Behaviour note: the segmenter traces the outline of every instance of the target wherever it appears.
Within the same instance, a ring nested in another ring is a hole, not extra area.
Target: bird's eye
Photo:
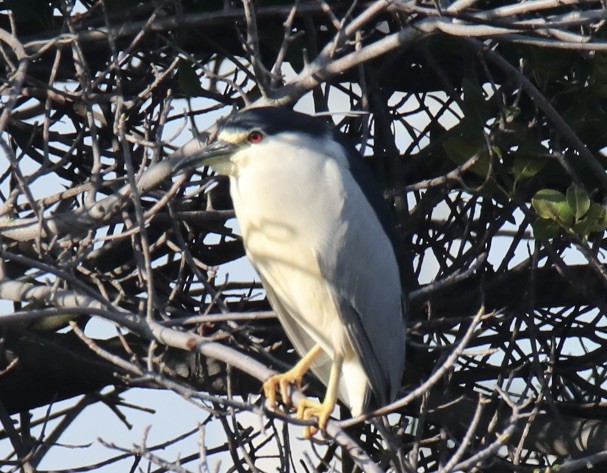
[[[255,144],[261,142],[263,138],[263,134],[259,131],[254,131],[250,132],[247,138],[247,139],[250,143]]]

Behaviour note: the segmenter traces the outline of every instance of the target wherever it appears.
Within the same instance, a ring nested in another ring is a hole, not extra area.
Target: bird
[[[353,416],[395,400],[402,385],[405,357],[405,302],[397,263],[395,231],[388,206],[361,155],[347,137],[324,119],[282,107],[266,106],[237,111],[218,121],[203,146],[189,149],[175,166],[175,173],[188,169],[209,166],[219,174],[229,176],[231,197],[247,257],[259,275],[267,297],[290,341],[301,358],[290,370],[266,379],[262,387],[269,408],[276,409],[278,401],[277,390],[286,406],[291,405],[290,386],[301,387],[303,377],[310,369],[326,387],[325,399],[317,401],[306,397],[297,405],[297,419],[317,418],[317,427],[304,427],[304,437],[311,438],[319,429],[324,430],[338,400],[348,407]]]

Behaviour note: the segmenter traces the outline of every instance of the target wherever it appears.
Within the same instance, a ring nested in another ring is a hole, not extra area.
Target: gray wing
[[[342,223],[330,240],[319,252],[318,259],[323,276],[330,285],[334,299],[352,346],[364,369],[377,403],[384,404],[394,399],[400,389],[404,369],[405,343],[404,311],[398,266],[393,246],[375,212],[352,177],[348,174],[343,182]]]

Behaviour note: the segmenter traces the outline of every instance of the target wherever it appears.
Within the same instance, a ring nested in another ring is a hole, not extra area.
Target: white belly
[[[265,228],[248,228],[245,246],[249,257],[264,280],[265,284],[270,286],[292,319],[317,343],[321,345],[326,353],[332,356],[335,349],[345,354],[345,334],[328,286],[322,276],[318,266],[316,256],[310,246],[291,233],[288,238],[283,238],[288,232],[279,232],[274,225],[272,232]]]
[[[325,385],[329,382],[331,362],[335,352],[340,353],[343,357],[342,375],[338,385],[338,396],[352,411],[353,415],[358,415],[365,400],[368,383],[366,376],[350,344],[330,292],[330,288],[320,274],[315,256],[305,244],[292,240],[274,239],[272,232],[249,231],[246,247],[249,257],[262,277],[265,286],[270,288],[279,300],[283,310],[276,307],[280,321],[301,357],[316,344],[320,345],[327,356],[320,357],[313,365],[313,370]]]
[[[368,379],[351,345],[334,299],[333,289],[321,274],[317,256],[327,248],[331,248],[337,234],[344,231],[342,215],[345,196],[343,177],[336,162],[321,154],[313,155],[308,148],[304,154],[292,153],[287,156],[280,155],[280,149],[267,145],[267,156],[253,160],[242,154],[234,173],[230,174],[230,191],[243,237],[247,255],[259,273],[272,303],[288,336],[301,356],[318,343],[325,353],[311,368],[324,384],[328,383],[332,357],[337,352],[345,358],[338,387],[338,397],[356,414],[360,413],[369,388]]]
[[[364,400],[368,382],[349,342],[331,293],[331,288],[321,274],[316,251],[334,236],[338,229],[330,227],[330,222],[340,222],[335,214],[341,211],[340,203],[342,198],[324,159],[316,161],[308,159],[305,167],[300,169],[295,180],[292,174],[293,166],[280,167],[280,163],[259,167],[251,166],[231,178],[231,192],[247,255],[259,273],[267,289],[271,289],[282,308],[275,307],[281,322],[297,351],[302,355],[318,343],[327,355],[316,362],[312,368],[324,384],[328,383],[332,355],[337,351],[344,356],[343,370],[338,389],[338,395],[355,413],[359,412]],[[272,174],[271,181],[267,175],[269,166]],[[307,175],[314,176],[317,180],[306,179]],[[299,183],[294,187],[285,185],[294,182]]]

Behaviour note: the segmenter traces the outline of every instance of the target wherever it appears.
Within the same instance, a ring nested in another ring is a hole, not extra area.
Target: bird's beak
[[[239,149],[238,145],[218,140],[204,146],[198,143],[198,147],[191,143],[186,144],[180,151],[183,156],[173,167],[173,172],[177,173],[189,168],[205,166],[210,166],[221,161],[235,153]]]

